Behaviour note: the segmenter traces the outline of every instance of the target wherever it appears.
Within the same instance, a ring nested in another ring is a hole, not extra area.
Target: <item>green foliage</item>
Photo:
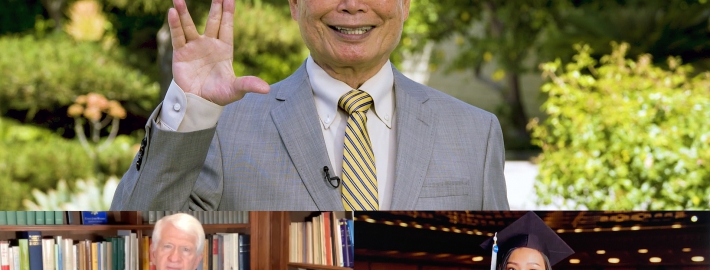
[[[256,76],[271,84],[286,78],[302,64],[309,53],[302,40],[298,26],[283,6],[276,6],[266,3],[252,5],[247,0],[241,1],[237,0],[235,4],[237,12],[234,22],[234,69],[237,76],[248,75]]]
[[[678,58],[668,58],[668,70],[653,65],[649,55],[643,55],[636,61],[627,59],[628,44],[614,45],[612,54],[601,57],[600,65],[592,58],[590,46],[577,46],[578,54],[574,56],[575,61],[562,68],[561,60],[541,65],[545,75],[552,79],[541,88],[549,96],[542,108],[550,116],[542,123],[532,122],[533,141],[543,149],[539,164],[540,170],[536,190],[542,204],[550,204],[554,196],[561,196],[589,209],[710,209],[710,124],[710,72],[691,77],[692,67],[681,64]]]
[[[0,113],[10,109],[28,112],[28,118],[32,118],[35,113],[40,110],[56,111],[62,107],[70,105],[76,96],[93,92],[99,93],[111,99],[138,104],[142,109],[149,110],[157,103],[158,86],[140,72],[126,67],[121,60],[124,54],[120,49],[104,48],[101,44],[90,42],[76,42],[66,35],[59,34],[40,39],[30,36],[18,37],[7,36],[0,38],[0,72],[3,76],[3,86],[0,92]]]
[[[89,177],[94,177],[94,164],[77,141],[64,139],[48,130],[20,124],[13,120],[0,117],[0,186],[4,187],[0,191],[0,209],[19,209],[21,201],[31,189],[47,190],[56,186],[59,179],[66,179],[71,187],[74,187],[75,179],[85,179]],[[129,167],[132,159],[136,152],[137,139],[129,136],[118,136],[114,142],[101,154],[99,166],[103,175],[122,175]]]
[[[553,59],[559,57],[568,61],[574,53],[573,44],[588,44],[594,51],[592,55],[596,59],[611,52],[608,44],[612,41],[622,41],[630,44],[628,55],[634,58],[645,53],[653,56],[654,64],[663,65],[666,58],[670,56],[680,56],[687,63],[692,63],[696,68],[702,65],[705,70],[710,69],[710,64],[705,53],[710,49],[710,29],[707,24],[710,19],[710,5],[709,1],[684,0],[648,1],[638,0],[616,1],[599,1],[583,0],[556,10],[551,21],[556,25],[546,33],[544,44],[540,48],[540,56],[545,59]]]
[[[105,211],[110,208],[111,202],[119,181],[118,177],[111,176],[102,187],[96,179],[84,180],[80,179],[76,181],[76,185],[75,192],[72,192],[64,180],[58,182],[56,190],[52,189],[45,193],[35,189],[31,192],[34,197],[34,201],[26,199],[23,202],[26,209],[31,211],[50,210],[81,211]]]
[[[11,33],[22,33],[33,30],[37,16],[41,17],[43,10],[40,0],[0,0],[0,26],[0,35]]]

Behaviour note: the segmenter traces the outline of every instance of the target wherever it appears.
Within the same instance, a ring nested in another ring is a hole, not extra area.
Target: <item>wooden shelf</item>
[[[152,230],[154,226],[153,224],[144,224],[140,225],[0,225],[0,231],[102,231],[125,230]],[[248,229],[250,224],[208,224],[203,226],[204,230],[229,229]]]
[[[149,230],[153,228],[153,225],[4,225],[0,227],[0,231],[100,231],[123,230]]]
[[[316,264],[300,263],[295,263],[291,262],[287,264],[290,267],[302,268],[307,269],[313,269],[334,270],[352,270],[352,268],[334,266],[320,265]]]

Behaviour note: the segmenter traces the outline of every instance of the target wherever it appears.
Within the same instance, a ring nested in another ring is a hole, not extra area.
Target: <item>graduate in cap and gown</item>
[[[539,216],[533,212],[529,212],[481,244],[481,247],[487,250],[492,250],[491,270],[551,270],[552,266],[575,253],[551,228],[549,228]]]

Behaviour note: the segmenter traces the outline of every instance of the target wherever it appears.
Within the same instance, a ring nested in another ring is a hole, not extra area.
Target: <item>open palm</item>
[[[211,6],[209,15],[204,34],[200,36],[188,11],[184,0],[173,0],[174,8],[169,9],[168,18],[172,38],[173,52],[173,75],[175,82],[184,92],[194,94],[219,105],[223,106],[241,99],[247,92],[268,93],[269,85],[261,79],[252,76],[236,77],[232,68],[234,42],[233,37],[234,0],[213,0]]]

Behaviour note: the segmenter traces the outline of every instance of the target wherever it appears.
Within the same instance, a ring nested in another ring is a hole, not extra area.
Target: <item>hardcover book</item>
[[[108,219],[107,212],[103,211],[96,212],[88,211],[83,211],[81,212],[82,216],[82,224],[87,225],[107,224],[108,223]]]
[[[37,231],[26,231],[19,233],[19,239],[27,240],[28,251],[29,269],[27,270],[42,270],[43,266],[42,239],[41,232]],[[22,244],[22,240],[20,240],[21,246]]]

